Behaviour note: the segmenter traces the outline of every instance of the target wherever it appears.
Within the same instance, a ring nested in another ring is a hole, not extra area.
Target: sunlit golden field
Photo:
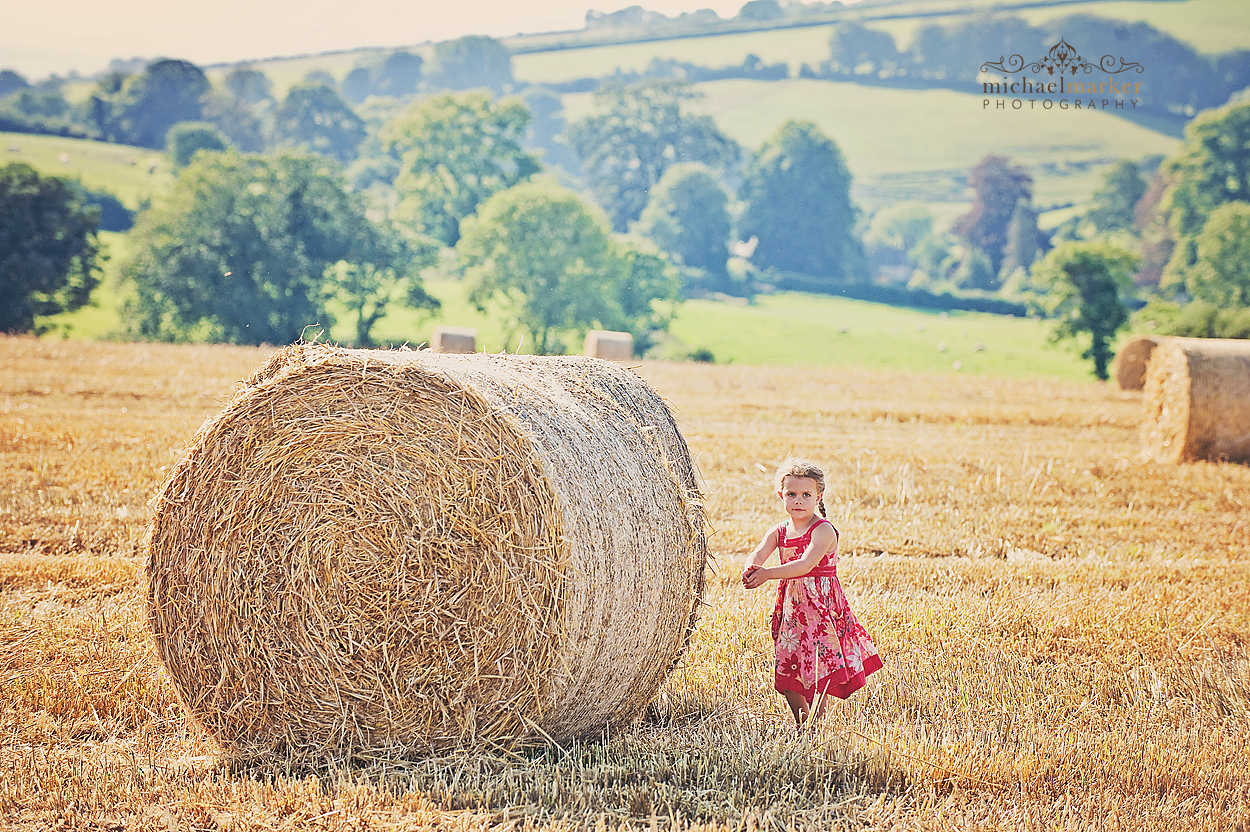
[[[683,829],[1247,829],[1250,819],[1250,467],[1202,463],[1173,468],[1141,460],[1137,446],[1140,395],[1092,383],[860,371],[648,363],[638,369],[670,402],[703,476],[715,570],[692,648],[641,724],[562,747],[470,752],[435,759],[339,761],[293,771],[280,760],[252,767],[230,766],[184,713],[151,650],[138,548],[148,515],[147,501],[204,418],[217,411],[268,350],[0,339],[0,827],[19,829]],[[737,583],[740,562],[769,524],[783,519],[769,490],[772,468],[791,451],[825,462],[832,478],[824,501],[843,534],[840,572],[853,606],[886,660],[865,690],[834,706],[811,741],[795,740],[783,701],[771,691],[770,588],[747,594]]]

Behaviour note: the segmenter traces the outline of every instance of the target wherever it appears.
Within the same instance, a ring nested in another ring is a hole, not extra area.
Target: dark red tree
[[[969,182],[975,193],[973,205],[970,211],[955,222],[952,231],[989,256],[994,275],[1000,271],[1008,238],[1008,230],[1017,205],[1022,202],[1026,205],[1031,204],[1033,179],[1022,165],[1012,164],[1008,157],[991,154],[984,157],[971,171]]]

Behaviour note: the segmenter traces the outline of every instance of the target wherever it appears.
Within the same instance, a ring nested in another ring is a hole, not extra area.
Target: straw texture
[[[1115,360],[1114,375],[1121,390],[1140,390],[1144,388],[1147,366],[1154,349],[1165,339],[1160,336],[1139,335],[1130,339],[1117,354]]]
[[[1143,450],[1157,460],[1171,462],[1202,460],[1250,461],[1250,340],[1170,338],[1155,348],[1150,361],[1143,396],[1143,417],[1141,431]]]
[[[665,404],[643,381],[617,365],[594,359],[366,351],[300,345],[282,350],[256,372],[221,413],[206,423],[156,499],[146,543],[150,618],[158,652],[189,710],[229,753],[246,757],[375,749],[418,752],[481,742],[504,744],[538,736],[562,740],[637,717],[683,652],[700,603],[707,550],[693,463]]]

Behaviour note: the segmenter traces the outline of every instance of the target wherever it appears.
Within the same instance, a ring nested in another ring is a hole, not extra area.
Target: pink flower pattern
[[[775,691],[797,691],[811,702],[819,692],[845,699],[866,684],[866,676],[883,667],[877,649],[849,606],[836,574],[837,540],[813,572],[823,573],[780,581],[777,599],[771,619],[771,630],[776,650]],[[812,530],[827,519],[817,518],[804,534],[787,540],[785,522],[778,529],[779,560],[785,563],[802,556],[810,542]]]

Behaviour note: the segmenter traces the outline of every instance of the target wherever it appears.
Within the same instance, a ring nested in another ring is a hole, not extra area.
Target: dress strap
[[[786,544],[790,541],[798,542],[806,539],[810,539],[811,532],[822,523],[828,523],[832,528],[833,524],[827,518],[821,517],[817,517],[804,533],[796,537],[792,538],[786,537],[786,531],[787,522],[783,522],[778,528],[778,547],[793,548]],[[836,528],[837,527],[833,527],[835,536],[840,536]]]

